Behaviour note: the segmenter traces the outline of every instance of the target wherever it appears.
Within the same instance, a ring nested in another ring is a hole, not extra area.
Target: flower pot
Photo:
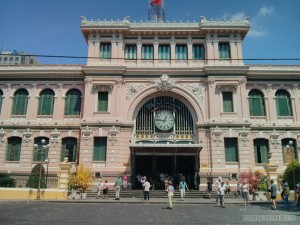
[[[81,199],[87,199],[87,193],[81,193]]]

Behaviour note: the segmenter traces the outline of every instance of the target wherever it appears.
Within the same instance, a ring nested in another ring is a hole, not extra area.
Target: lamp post
[[[41,146],[37,145],[39,144],[34,144],[34,149],[35,151],[40,153],[41,155],[41,160],[43,160],[43,156],[46,152],[47,151],[49,150],[50,146],[48,143],[47,145],[45,139],[42,139],[41,142]],[[43,167],[42,163],[39,169],[39,170],[38,187],[36,200],[40,200],[40,193],[41,183],[42,169],[42,165]]]
[[[48,168],[50,160],[49,157],[44,161],[47,163],[46,176],[46,190],[47,188],[48,174]]]
[[[296,191],[295,177],[294,164],[294,157],[293,146],[293,142],[291,139],[286,147],[291,151],[292,157],[292,166],[293,180],[294,188],[294,192]],[[297,200],[295,192],[294,195],[294,199]]]

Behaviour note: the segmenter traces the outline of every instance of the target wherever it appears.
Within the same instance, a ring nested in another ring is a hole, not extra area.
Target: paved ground
[[[87,225],[110,224],[138,225],[147,224],[182,224],[186,225],[199,224],[220,224],[224,225],[231,224],[264,224],[262,225],[274,224],[300,224],[300,210],[292,209],[288,210],[282,209],[282,205],[279,205],[279,209],[275,211],[270,209],[270,204],[254,204],[247,206],[237,203],[227,203],[225,208],[221,208],[212,203],[208,204],[181,204],[175,203],[172,211],[166,208],[167,204],[146,202],[142,202],[134,204],[127,202],[116,202],[112,203],[108,202],[105,203],[97,201],[88,203],[84,202],[79,203],[69,202],[26,201],[2,201],[0,204],[0,224],[3,225],[9,224],[14,225],[24,224],[29,225],[73,225],[89,224]]]

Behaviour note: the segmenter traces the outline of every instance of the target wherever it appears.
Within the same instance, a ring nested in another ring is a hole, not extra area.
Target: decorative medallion
[[[167,74],[163,74],[159,80],[153,81],[153,82],[156,86],[157,90],[164,91],[170,91],[175,84],[175,82],[170,80],[168,75]]]
[[[0,130],[0,144],[4,144],[6,141],[6,133],[2,127]]]
[[[92,140],[92,131],[87,125],[83,131],[82,129],[82,139],[86,144]]]
[[[32,132],[28,127],[25,132],[23,134],[23,138],[26,143],[29,143],[32,139],[33,132],[32,134]]]
[[[61,139],[60,137],[60,133],[58,131],[56,127],[55,129],[52,133],[51,131],[50,141],[52,144],[59,143],[60,143]]]
[[[131,99],[132,97],[133,96],[140,90],[146,87],[148,85],[144,83],[133,83],[135,84],[130,84],[126,85],[126,99],[127,101]]]
[[[215,130],[212,131],[212,141],[218,144],[223,142],[222,131],[218,128],[220,127],[216,126]]]
[[[276,149],[277,145],[278,145],[280,144],[279,135],[275,129],[274,129],[272,134],[270,136],[270,142]]]
[[[248,131],[244,126],[242,129],[243,130],[239,132],[239,140],[243,142],[245,146],[247,144],[245,143],[249,140],[249,136],[248,138],[250,131],[249,133],[249,129]]]
[[[116,143],[118,140],[118,132],[119,134],[118,128],[117,130],[115,126],[113,126],[108,132],[108,140],[112,145]]]

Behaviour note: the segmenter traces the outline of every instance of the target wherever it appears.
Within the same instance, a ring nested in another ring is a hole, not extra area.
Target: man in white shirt
[[[149,193],[151,185],[150,184],[148,181],[148,180],[145,179],[145,181],[143,185],[144,189],[144,200],[149,200]]]

